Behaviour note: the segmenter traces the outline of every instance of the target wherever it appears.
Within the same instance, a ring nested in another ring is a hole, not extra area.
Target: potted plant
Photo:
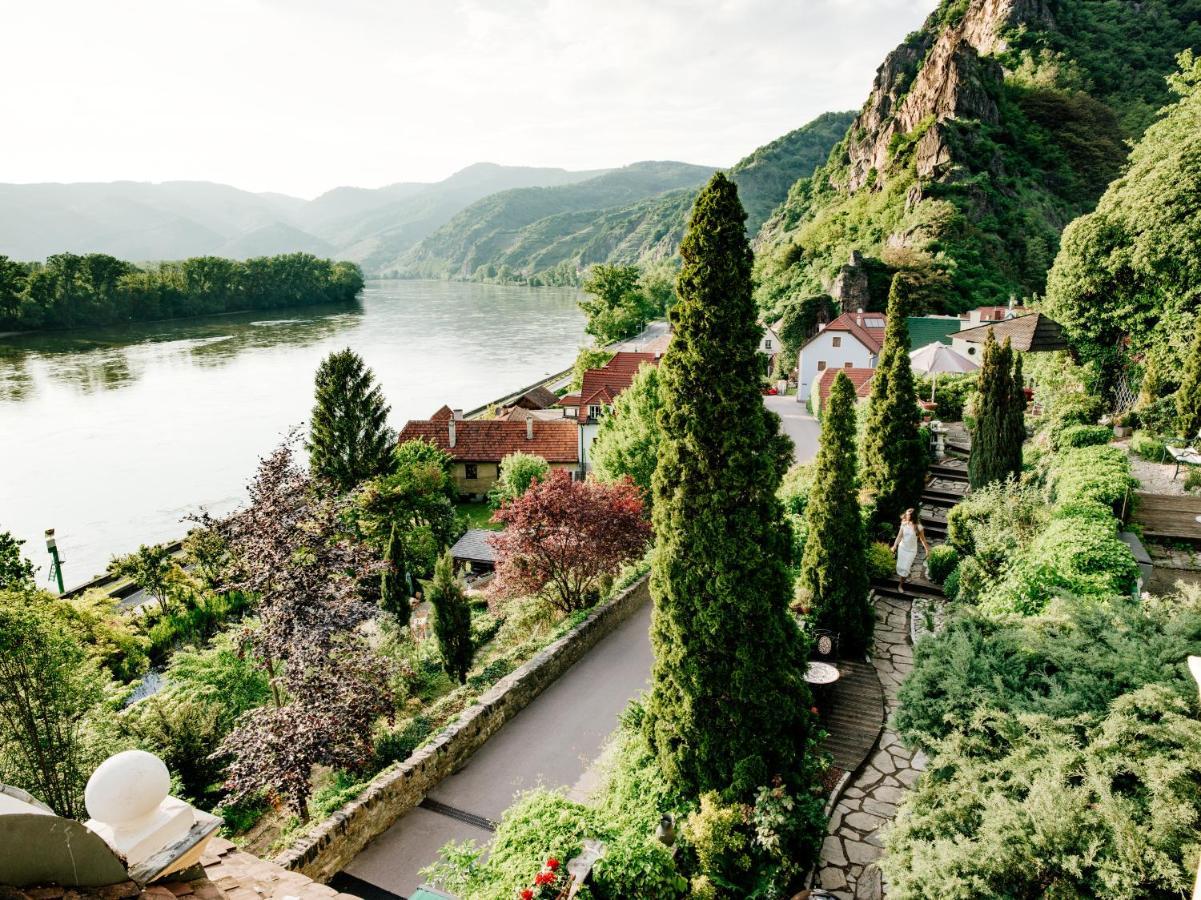
[[[1138,423],[1137,416],[1131,409],[1115,417],[1113,421],[1113,433],[1115,437],[1119,439],[1129,437]]]

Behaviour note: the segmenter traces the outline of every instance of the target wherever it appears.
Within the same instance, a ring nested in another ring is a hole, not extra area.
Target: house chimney
[[[527,416],[526,421],[526,440],[532,440],[534,436],[534,420],[532,416]]]
[[[463,409],[459,409],[454,409],[452,412],[452,418],[458,420],[464,420],[464,414]]]
[[[863,318],[864,310],[862,306],[860,306],[857,311],[856,318],[856,324],[862,327],[863,325]]]
[[[455,448],[456,444],[456,422],[454,417],[448,420],[448,443],[450,448]]]

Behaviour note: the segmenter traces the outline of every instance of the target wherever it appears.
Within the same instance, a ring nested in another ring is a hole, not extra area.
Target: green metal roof
[[[961,322],[957,317],[950,318],[928,317],[908,317],[907,321],[910,340],[910,350],[914,351],[933,343],[940,342],[947,345],[951,345],[951,336],[959,331]]]

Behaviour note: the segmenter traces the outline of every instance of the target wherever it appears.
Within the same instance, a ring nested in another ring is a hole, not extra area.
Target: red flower
[[[520,895],[521,900],[533,900],[533,891],[529,889],[524,889]]]
[[[560,863],[556,858],[552,857],[547,860],[546,865],[551,871],[556,871]]]
[[[540,872],[535,878],[535,884],[539,886],[551,883],[555,878],[554,872]]]
[[[812,706],[810,710],[810,712],[814,715],[818,715],[819,713],[818,707],[814,706]]]

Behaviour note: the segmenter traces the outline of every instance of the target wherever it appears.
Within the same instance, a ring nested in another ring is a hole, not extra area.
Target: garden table
[[[810,661],[804,677],[809,684],[816,686],[828,686],[839,680],[840,674],[837,668],[833,665],[818,661]]]

